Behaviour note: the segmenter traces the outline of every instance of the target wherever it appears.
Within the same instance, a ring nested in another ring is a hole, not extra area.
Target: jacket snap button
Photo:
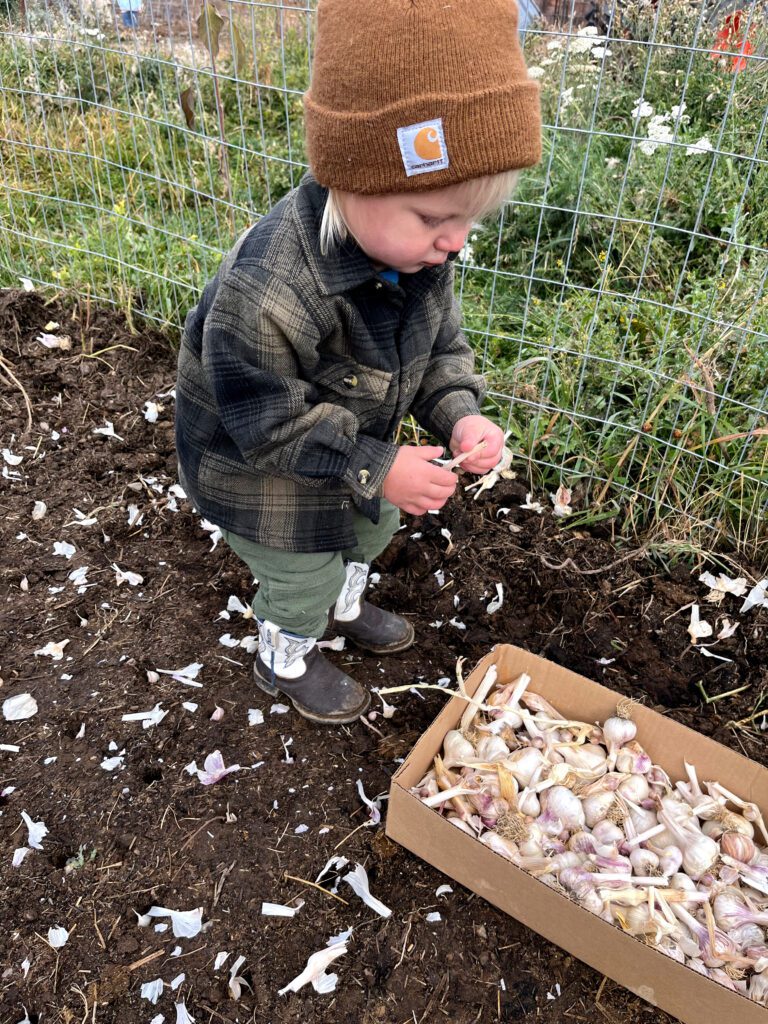
[[[354,388],[358,386],[358,378],[354,375],[350,375],[343,378],[343,384],[350,389]]]
[[[358,480],[360,484],[365,485],[368,483],[370,476],[370,472],[366,469],[362,469],[358,474]]]

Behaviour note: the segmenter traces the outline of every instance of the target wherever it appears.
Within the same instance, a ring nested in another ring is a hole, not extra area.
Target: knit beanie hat
[[[515,0],[319,0],[317,33],[310,88],[304,97],[307,149],[311,169],[320,185],[358,193],[422,192],[537,163],[541,156],[541,127],[538,83],[529,79],[518,36],[518,14]]]

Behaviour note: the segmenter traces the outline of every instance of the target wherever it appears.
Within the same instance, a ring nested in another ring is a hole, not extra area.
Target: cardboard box
[[[420,739],[392,780],[386,826],[387,835],[450,877],[640,997],[689,1024],[721,1024],[737,1020],[741,1024],[768,1024],[768,1009],[692,971],[580,907],[457,828],[407,791],[426,774],[448,731],[457,726],[467,702],[456,696],[451,700]],[[637,706],[633,713],[642,747],[676,780],[685,778],[683,759],[694,765],[701,780],[717,780],[741,797],[768,811],[768,770],[737,753],[645,707]],[[564,715],[586,721],[603,721],[614,713],[619,694],[514,646],[500,645],[481,661],[466,682],[466,690],[472,695],[491,664],[496,664],[500,683],[507,683],[526,671],[533,678],[529,688],[550,700]]]

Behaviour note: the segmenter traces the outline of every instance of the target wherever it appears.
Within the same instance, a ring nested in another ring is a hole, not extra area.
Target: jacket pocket
[[[372,368],[348,359],[342,359],[329,362],[325,360],[321,361],[314,376],[314,383],[320,393],[329,392],[328,399],[336,403],[335,395],[345,399],[341,404],[351,407],[361,402],[383,403],[390,388],[392,373]]]

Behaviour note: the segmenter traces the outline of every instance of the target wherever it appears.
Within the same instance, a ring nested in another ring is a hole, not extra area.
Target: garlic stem
[[[663,824],[658,824],[636,835],[632,838],[627,840],[626,845],[630,850],[644,842],[648,839],[653,837],[666,830],[666,826]]]
[[[456,797],[477,795],[476,791],[471,790],[461,785],[455,785],[432,796],[422,797],[422,803],[429,807],[436,807]]]

